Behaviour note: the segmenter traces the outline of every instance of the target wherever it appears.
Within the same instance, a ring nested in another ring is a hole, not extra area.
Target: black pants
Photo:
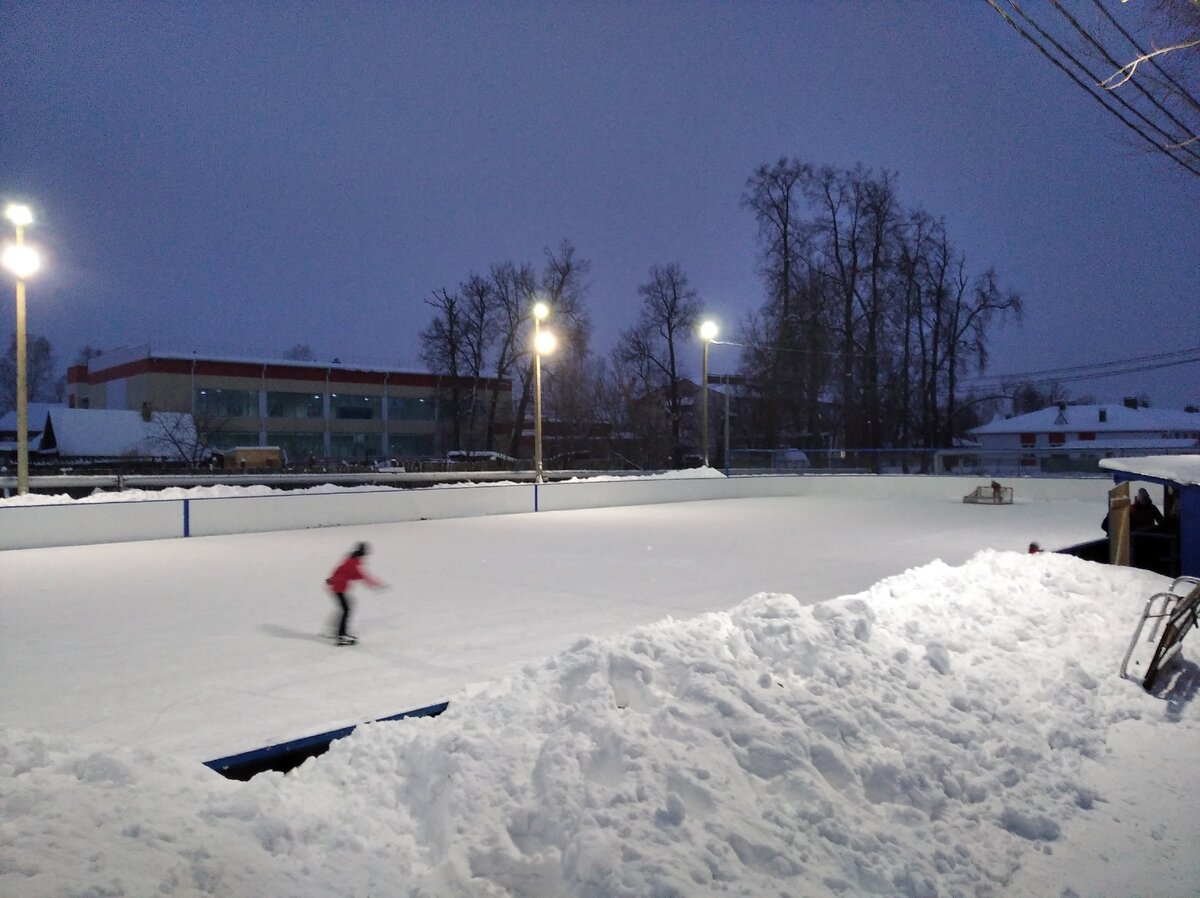
[[[347,595],[343,592],[335,592],[334,594],[340,605],[341,610],[338,629],[336,634],[339,638],[347,636],[347,626],[351,611],[351,606]]]

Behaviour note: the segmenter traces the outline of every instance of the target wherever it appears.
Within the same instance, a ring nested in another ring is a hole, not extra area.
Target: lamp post
[[[541,322],[548,317],[549,308],[544,302],[539,302],[534,305],[533,312],[534,322],[535,384],[535,483],[543,483],[542,417],[541,360],[543,355],[553,352],[557,342],[552,332],[541,330]]]
[[[706,320],[700,325],[700,335],[703,345],[701,412],[702,450],[703,463],[705,467],[709,466],[708,392],[708,362],[709,346],[718,334],[718,328],[714,321]]]
[[[17,490],[20,495],[28,493],[28,421],[25,292],[25,280],[37,271],[40,261],[37,252],[24,244],[24,228],[32,222],[32,214],[28,206],[11,203],[5,210],[6,217],[14,224],[16,231],[16,243],[6,248],[3,254],[3,265],[16,276],[16,319],[17,417]]]

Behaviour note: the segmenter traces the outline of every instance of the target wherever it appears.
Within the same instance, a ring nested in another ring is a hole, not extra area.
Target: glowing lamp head
[[[28,246],[20,245],[8,245],[3,252],[2,261],[3,266],[15,275],[19,280],[25,280],[36,272],[40,266],[40,259],[36,250]]]
[[[550,354],[554,351],[557,345],[557,340],[552,332],[543,330],[539,332],[535,339],[534,347],[536,352],[539,356]]]
[[[533,308],[533,316],[539,321],[543,321],[548,317],[550,310],[548,304],[538,301]]]
[[[6,208],[5,215],[12,223],[18,227],[24,227],[30,225],[33,220],[31,209],[27,206],[22,204],[9,204]]]
[[[700,325],[700,336],[702,340],[709,342],[715,339],[718,334],[718,328],[715,322],[707,320]]]

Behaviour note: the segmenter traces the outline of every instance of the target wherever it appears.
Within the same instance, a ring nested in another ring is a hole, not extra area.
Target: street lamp
[[[706,468],[709,464],[708,391],[708,362],[709,346],[718,334],[718,328],[714,321],[706,320],[700,325],[700,334],[703,344],[701,415],[702,447],[703,464]]]
[[[5,248],[1,263],[16,276],[16,357],[17,379],[17,492],[22,495],[28,493],[28,421],[25,298],[25,280],[36,272],[40,264],[37,252],[24,244],[24,228],[32,222],[32,213],[28,206],[11,204],[5,209],[5,216],[15,225],[16,243]]]
[[[552,333],[541,329],[541,322],[549,315],[549,308],[544,302],[537,302],[533,309],[535,331],[534,340],[535,364],[535,483],[543,483],[542,421],[541,359],[543,355],[553,352],[558,342]]]

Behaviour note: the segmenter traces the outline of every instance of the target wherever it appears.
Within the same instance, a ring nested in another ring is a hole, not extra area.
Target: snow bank
[[[582,640],[570,650],[470,696],[457,696],[443,717],[366,726],[289,775],[264,774],[247,783],[227,782],[197,765],[133,750],[99,754],[56,737],[0,730],[0,774],[6,782],[0,843],[0,892],[9,896],[263,895],[612,896],[785,895],[1000,896],[1029,852],[1053,852],[1076,817],[1097,813],[1105,785],[1084,767],[1105,761],[1107,734],[1118,722],[1136,720],[1148,745],[1160,727],[1198,728],[1115,673],[1140,605],[1157,578],[1060,556],[983,552],[961,568],[935,563],[883,581],[867,592],[806,607],[788,595],[760,595],[727,612],[640,628],[618,640]],[[1069,894],[1071,870],[1062,870],[1051,894]]]

